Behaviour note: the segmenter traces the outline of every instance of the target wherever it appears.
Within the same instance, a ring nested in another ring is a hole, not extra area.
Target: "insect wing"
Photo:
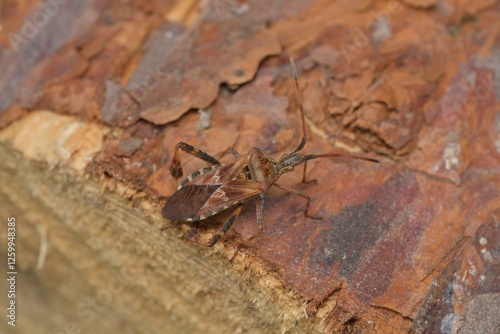
[[[222,165],[217,167],[217,168],[206,173],[203,173],[203,171],[189,182],[185,183],[187,184],[206,185],[210,184],[222,185],[227,182],[235,178],[241,170],[241,166],[244,161],[241,158],[231,163]]]
[[[173,221],[180,221],[185,220],[197,215],[198,210],[203,206],[220,186],[221,185],[197,185],[189,184],[177,190],[167,201],[162,211],[162,216]]]
[[[199,210],[197,214],[202,215],[212,215],[222,211],[238,203],[240,203],[260,193],[261,191],[255,182],[236,179],[223,184],[223,185],[215,190],[203,207]]]

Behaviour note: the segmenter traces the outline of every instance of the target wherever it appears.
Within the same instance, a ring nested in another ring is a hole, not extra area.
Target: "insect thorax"
[[[248,166],[253,180],[258,183],[261,189],[264,190],[268,189],[279,177],[279,171],[277,161],[257,148],[254,148],[249,151]]]

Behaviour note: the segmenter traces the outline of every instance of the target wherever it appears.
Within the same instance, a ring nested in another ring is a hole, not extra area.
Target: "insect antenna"
[[[363,160],[372,162],[379,163],[379,160],[373,158],[361,156],[352,155],[339,153],[330,153],[326,154],[321,154],[317,155],[311,154],[304,156],[304,161],[320,158],[332,157],[337,158],[346,158]]]
[[[304,111],[301,92],[300,89],[297,72],[295,63],[293,58],[291,56],[290,58],[290,62],[292,73],[294,79],[296,92],[296,101],[299,107],[301,119],[302,126],[303,136],[298,146],[297,147],[291,154],[295,153],[303,149],[307,141],[307,137],[305,120]]]

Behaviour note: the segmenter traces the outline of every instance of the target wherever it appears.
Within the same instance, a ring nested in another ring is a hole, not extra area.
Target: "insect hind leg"
[[[241,212],[242,206],[241,204],[237,206],[237,207],[233,212],[229,218],[224,224],[221,229],[220,232],[212,237],[208,244],[209,247],[213,247],[221,238],[230,228],[236,220]]]
[[[176,146],[170,168],[170,172],[173,177],[177,179],[181,178],[183,175],[183,171],[180,160],[179,154],[179,150],[181,150],[196,157],[213,165],[220,165],[220,163],[217,159],[206,153],[188,144],[183,142],[179,142]]]

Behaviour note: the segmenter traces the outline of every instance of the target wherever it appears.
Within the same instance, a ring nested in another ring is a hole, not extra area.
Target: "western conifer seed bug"
[[[242,203],[254,197],[256,205],[256,215],[260,234],[263,228],[263,193],[273,185],[279,188],[297,195],[305,199],[306,203],[304,213],[306,217],[314,219],[322,219],[309,214],[310,197],[302,191],[284,186],[276,182],[282,174],[293,171],[296,166],[304,163],[302,182],[305,183],[307,160],[329,157],[343,157],[378,162],[378,160],[370,158],[336,153],[324,154],[304,154],[300,153],[307,141],[305,118],[296,67],[293,58],[290,58],[291,69],[295,84],[296,97],[301,119],[302,129],[302,138],[298,145],[291,153],[285,154],[277,160],[257,148],[252,148],[246,155],[239,155],[233,147],[228,148],[236,158],[233,162],[226,164],[221,164],[217,159],[202,151],[184,142],[179,142],[176,146],[170,168],[171,175],[177,179],[183,177],[183,172],[179,156],[179,149],[209,163],[211,166],[204,168],[193,173],[183,180],[178,188],[167,201],[162,211],[163,217],[173,222],[193,222],[200,221],[213,216],[227,209],[233,208],[232,214],[223,225],[219,233],[213,236],[207,246],[214,246],[234,223],[241,211]]]

